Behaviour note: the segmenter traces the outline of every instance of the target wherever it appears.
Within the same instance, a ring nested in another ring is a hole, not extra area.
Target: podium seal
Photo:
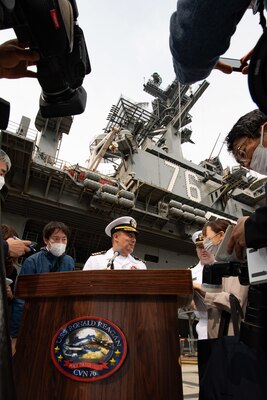
[[[51,356],[54,364],[59,371],[66,376],[74,380],[86,382],[90,382],[103,379],[115,373],[121,366],[127,354],[127,345],[125,337],[122,331],[112,322],[102,318],[91,316],[84,316],[72,320],[63,325],[56,333],[53,338],[51,345]]]

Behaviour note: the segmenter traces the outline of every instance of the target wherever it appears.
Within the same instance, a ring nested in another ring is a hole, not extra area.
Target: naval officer
[[[195,266],[191,267],[192,277],[193,282],[197,282],[202,285],[202,277],[204,265],[209,264],[214,264],[214,258],[213,254],[205,249],[203,244],[204,238],[201,230],[196,232],[192,236],[192,240],[196,247],[196,251],[199,261]],[[199,321],[196,326],[196,330],[198,335],[198,339],[208,339],[208,313],[203,309],[199,310],[194,302],[192,305],[195,314]]]
[[[131,255],[134,250],[136,242],[136,235],[138,234],[136,221],[131,216],[124,216],[113,220],[105,229],[105,233],[112,239],[112,248],[107,251],[92,254],[86,262],[83,270],[110,269],[121,269],[125,270],[132,269],[146,269],[146,266],[143,261]]]

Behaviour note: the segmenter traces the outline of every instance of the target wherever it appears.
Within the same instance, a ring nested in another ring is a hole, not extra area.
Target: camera
[[[247,263],[245,262],[237,262],[232,261],[228,262],[216,262],[210,265],[204,265],[203,270],[202,286],[205,291],[210,292],[218,292],[222,291],[222,278],[227,277],[234,276],[239,277],[240,284],[245,285],[250,285]]]
[[[40,54],[40,59],[37,63],[37,78],[42,89],[40,100],[40,112],[43,118],[70,116],[82,113],[85,109],[87,96],[82,84],[85,76],[91,72],[90,62],[82,29],[77,25],[78,11],[75,0],[20,0],[14,1],[0,0],[0,29],[13,28],[19,41],[23,43],[29,43],[30,49],[35,50]]]
[[[222,292],[222,277],[238,276],[241,285],[249,285],[247,303],[244,320],[241,321],[240,332],[240,340],[247,344],[249,346],[261,351],[267,351],[267,343],[266,339],[267,335],[267,283],[254,284],[250,284],[251,271],[254,271],[254,266],[251,267],[247,262],[228,262],[216,262],[211,265],[205,265],[203,269],[203,275],[202,286],[205,291],[210,292]],[[267,263],[267,259],[265,257],[265,263]],[[248,262],[250,261],[248,257]]]

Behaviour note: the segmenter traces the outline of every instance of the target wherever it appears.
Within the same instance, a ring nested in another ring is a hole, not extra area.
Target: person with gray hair
[[[12,257],[17,258],[22,255],[31,250],[28,246],[31,242],[27,241],[18,240],[13,237],[10,237],[6,240],[1,239],[2,241],[4,253],[4,260],[8,257]],[[11,168],[11,162],[9,157],[4,150],[0,149],[0,192],[3,187],[5,183],[5,176]],[[10,288],[7,283],[6,287],[8,295]]]
[[[7,241],[3,240],[4,256],[5,257],[9,256],[14,257],[19,257],[30,251],[30,249],[28,246],[31,242],[27,240],[23,241],[24,240],[18,240],[14,238],[9,238]],[[5,183],[5,177],[6,175],[9,171],[11,167],[11,161],[9,157],[5,151],[1,149],[0,150],[0,192],[3,187]]]
[[[0,150],[0,190],[2,189],[5,183],[5,176],[10,169],[11,167],[11,162],[9,157],[1,148]]]
[[[5,174],[6,173],[10,170],[11,166],[11,161],[8,155],[1,149],[0,150],[0,161],[4,162],[6,165],[6,170]]]

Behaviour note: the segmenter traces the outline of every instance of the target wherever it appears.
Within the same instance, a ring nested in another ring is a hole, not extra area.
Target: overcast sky
[[[112,104],[116,104],[121,94],[136,102],[150,102],[154,99],[143,91],[143,83],[148,80],[153,72],[158,72],[162,78],[162,87],[166,88],[175,78],[168,44],[169,32],[169,19],[176,6],[176,0],[136,0],[132,2],[125,0],[77,0],[79,15],[78,22],[84,32],[92,68],[91,74],[86,77],[83,85],[87,92],[87,105],[84,113],[75,117],[70,134],[64,137],[60,153],[60,158],[67,161],[84,165],[89,153],[89,143],[95,135],[101,133],[107,122],[106,118]],[[232,126],[241,115],[256,108],[250,97],[247,85],[247,77],[235,72],[231,75],[226,75],[214,70],[208,79],[210,86],[192,109],[193,122],[190,126],[193,130],[192,140],[196,143],[183,145],[184,157],[198,163],[209,156],[220,132],[221,135],[213,155],[217,154],[224,138]],[[19,123],[22,114],[32,119],[32,128],[39,105],[40,86],[36,79],[5,80],[1,79],[1,97],[11,102],[11,120]],[[248,10],[238,27],[226,56],[238,59],[251,50],[262,33],[258,16],[253,16],[252,11]],[[234,162],[224,149],[221,158],[224,166]],[[14,36],[13,31],[1,30],[1,42]]]

